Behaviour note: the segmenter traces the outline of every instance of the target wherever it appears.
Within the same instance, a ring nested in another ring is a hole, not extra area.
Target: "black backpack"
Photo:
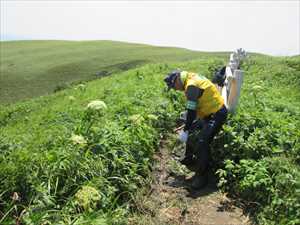
[[[213,76],[212,82],[216,84],[221,87],[225,86],[224,85],[224,84],[226,77],[226,66],[223,67],[215,72],[214,77]]]

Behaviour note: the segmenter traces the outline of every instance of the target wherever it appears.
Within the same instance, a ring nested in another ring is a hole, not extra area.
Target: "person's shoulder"
[[[190,88],[188,87],[193,86],[197,87],[197,82],[195,81],[196,80],[190,79],[187,81],[186,88]]]

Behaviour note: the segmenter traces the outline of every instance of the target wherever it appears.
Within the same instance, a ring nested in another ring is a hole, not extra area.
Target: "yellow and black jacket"
[[[221,109],[224,105],[224,101],[222,97],[214,84],[204,76],[194,73],[182,71],[180,75],[181,81],[183,83],[184,89],[187,99],[187,107],[188,113],[196,114],[195,116],[198,118],[204,119],[215,113]],[[189,125],[186,123],[185,131],[189,129]],[[195,112],[188,112],[193,111]]]

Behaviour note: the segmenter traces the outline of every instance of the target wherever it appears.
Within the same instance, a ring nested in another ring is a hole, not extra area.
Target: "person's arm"
[[[201,96],[203,93],[203,89],[201,89],[195,86],[191,85],[189,86],[188,86],[186,94],[187,99],[187,103],[186,107],[187,111],[187,116],[185,124],[184,131],[188,131],[191,127],[193,122],[196,118],[197,114],[197,108],[198,100]]]

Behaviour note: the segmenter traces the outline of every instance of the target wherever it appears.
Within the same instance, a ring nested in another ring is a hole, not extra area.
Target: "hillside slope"
[[[137,209],[134,199],[137,192],[148,186],[154,154],[158,147],[160,139],[175,126],[175,122],[184,107],[184,95],[173,91],[165,92],[163,80],[166,73],[175,68],[179,68],[198,72],[209,77],[214,69],[227,62],[227,58],[212,55],[198,60],[179,63],[163,63],[145,66],[109,76],[64,90],[55,94],[0,108],[0,224],[23,224],[125,224],[131,212]],[[214,169],[219,177],[219,186],[236,198],[242,199],[256,220],[262,224],[299,224],[300,147],[300,96],[299,91],[300,83],[299,57],[283,58],[252,56],[243,66],[245,77],[238,113],[229,118],[223,130],[216,139],[213,146]],[[100,104],[96,107],[88,104],[94,100],[103,100],[107,107]]]
[[[0,42],[0,103],[9,103],[30,98],[52,93],[56,90],[66,88],[70,83],[91,80],[114,73],[123,71],[152,62],[162,62],[183,61],[211,55],[217,53],[204,53],[192,51],[185,49],[166,47],[158,47],[147,45],[126,43],[110,41],[12,41],[8,42]],[[219,55],[225,55],[225,53],[219,53]]]

